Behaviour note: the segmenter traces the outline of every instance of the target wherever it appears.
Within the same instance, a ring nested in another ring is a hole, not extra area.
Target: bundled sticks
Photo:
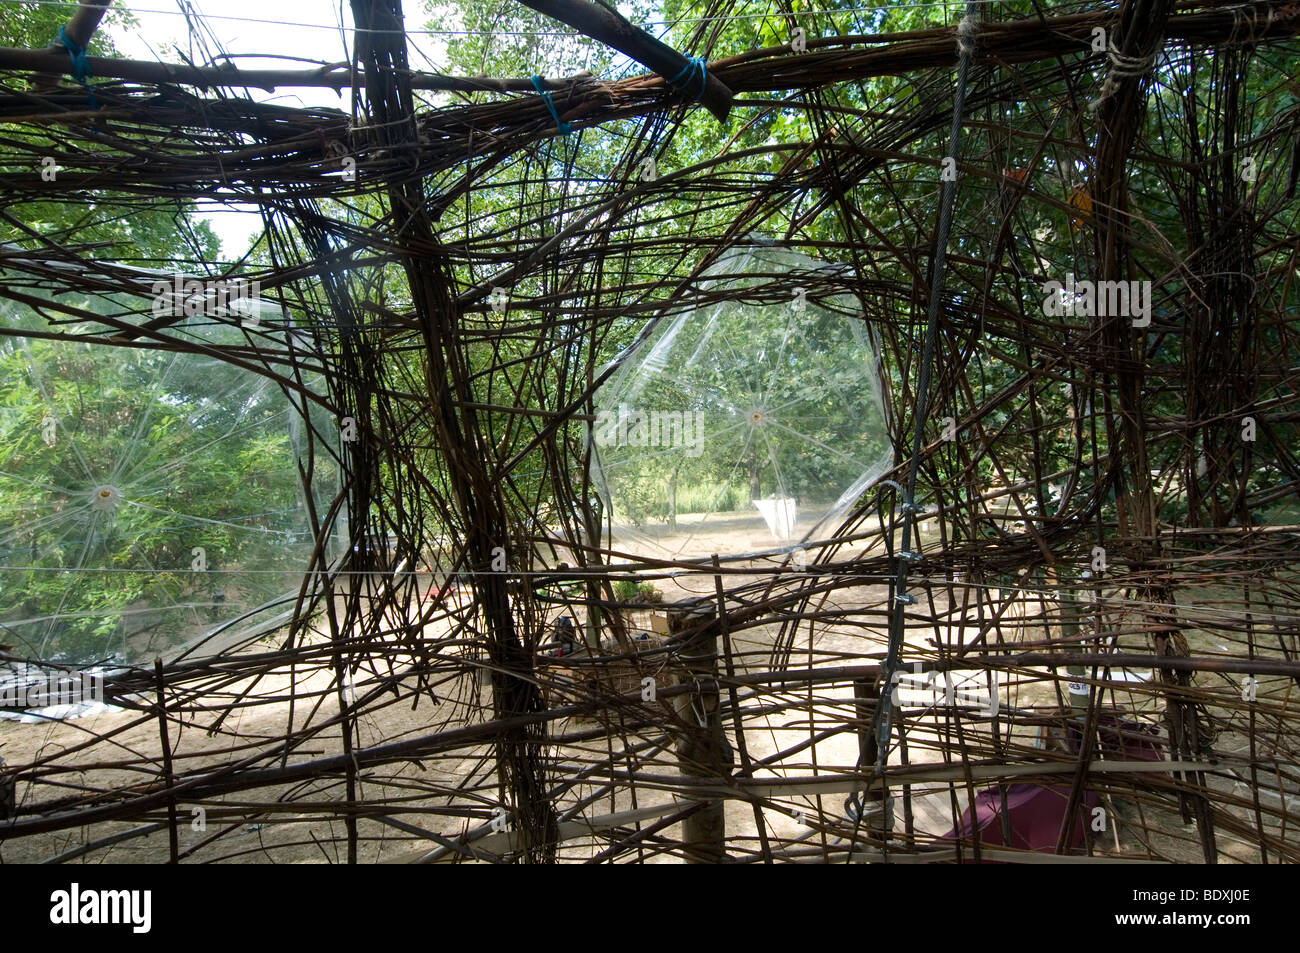
[[[359,39],[354,67],[258,72],[89,58],[97,110],[79,85],[40,88],[34,80],[67,70],[45,51],[0,50],[0,299],[38,322],[0,324],[0,346],[22,339],[124,354],[196,354],[275,385],[294,412],[294,470],[311,545],[294,590],[244,624],[105,670],[106,714],[38,725],[0,722],[1,858],[70,861],[586,862],[1031,861],[1037,856],[1189,862],[1298,860],[1300,629],[1300,350],[1295,317],[1298,220],[1291,149],[1298,133],[1296,4],[1123,3],[1041,17],[990,5],[976,32],[958,156],[946,155],[957,48],[953,26],[889,35],[838,35],[705,57],[709,77],[734,94],[728,135],[664,76],[547,80],[555,116],[528,79],[449,78],[411,70],[395,4],[352,0]],[[880,377],[894,466],[818,537],[760,552],[719,536],[715,558],[653,556],[614,544],[588,437],[600,386],[649,320],[722,304],[790,301],[790,275],[753,273],[744,287],[719,287],[705,272],[728,249],[758,240],[843,266],[798,276],[806,299],[832,307],[846,295]],[[255,206],[266,229],[250,255],[219,265],[190,250],[152,257],[119,232],[48,226],[50,211],[93,207],[114,222],[204,209],[219,201]],[[152,282],[168,274],[258,283],[258,321],[230,309],[197,326],[151,308]],[[958,176],[926,419],[915,419],[941,175]],[[246,90],[296,85],[352,88],[357,113],[255,102]],[[915,553],[900,554],[901,481],[915,431],[921,432]],[[0,634],[4,664],[67,664]],[[872,719],[882,697],[891,698],[892,729],[877,772]],[[1050,838],[1034,840],[1020,804],[1033,800],[1055,819]],[[902,620],[901,673],[886,681],[890,620]],[[910,558],[911,604],[891,588],[899,558]],[[744,8],[722,0],[705,5],[711,18]]]

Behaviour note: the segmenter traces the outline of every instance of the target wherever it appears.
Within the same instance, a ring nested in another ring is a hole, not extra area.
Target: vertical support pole
[[[17,801],[16,788],[17,777],[15,772],[7,771],[4,767],[4,759],[0,756],[0,822],[16,816],[16,805]]]
[[[669,631],[674,634],[692,629],[698,630],[680,648],[678,656],[684,667],[683,677],[692,690],[678,698],[678,714],[684,725],[677,742],[680,771],[684,778],[719,780],[729,775],[730,748],[726,740],[720,716],[716,618],[708,608],[669,612]],[[684,849],[688,863],[722,863],[725,859],[725,801],[719,798],[707,800],[704,807],[683,821]]]
[[[164,774],[164,783],[169,793],[173,787],[173,767],[165,707],[165,683],[162,659],[158,656],[155,660],[155,679],[158,699],[157,706]],[[177,805],[174,796],[169,794],[167,805],[168,811],[169,841],[169,864],[178,864],[179,858]]]
[[[597,654],[600,646],[600,639],[602,583],[599,579],[594,578],[586,583],[586,601],[587,617],[585,625],[585,641],[588,649],[592,655]],[[582,511],[582,541],[585,553],[598,552],[601,543],[600,520],[592,511],[588,503]],[[586,564],[586,556],[579,564]]]
[[[712,560],[715,571],[714,577],[717,606],[718,627],[721,634],[726,675],[728,680],[728,700],[731,710],[736,752],[739,756],[741,776],[746,779],[753,779],[753,762],[748,753],[743,720],[735,679],[735,663],[729,630],[725,596],[718,554],[713,554]],[[771,864],[773,859],[762,806],[755,801],[751,805],[764,863]]]
[[[1081,628],[1081,620],[1084,610],[1077,599],[1072,580],[1068,578],[1066,571],[1062,570],[1056,581],[1058,585],[1057,591],[1061,610],[1061,632],[1062,644],[1066,653],[1077,654],[1083,651],[1082,643],[1074,641]],[[1067,691],[1068,700],[1073,714],[1078,717],[1086,715],[1089,694]],[[1069,684],[1086,677],[1086,668],[1081,665],[1069,665],[1066,671],[1071,678]],[[1089,574],[1086,570],[1080,578],[1088,578]]]
[[[854,679],[854,699],[859,747],[859,764],[874,767],[877,761],[879,751],[877,739],[872,729],[872,719],[881,694],[877,679],[864,677]],[[868,786],[863,796],[862,815],[863,825],[883,836],[893,827],[892,801],[883,782]]]
[[[1097,728],[1097,713],[1091,709],[1095,691],[1090,688],[1084,692],[1077,692],[1070,689],[1088,675],[1087,670],[1083,665],[1071,665],[1067,667],[1068,677],[1067,694],[1072,716],[1071,723],[1079,728],[1079,764],[1068,801],[1071,809],[1058,840],[1058,850],[1064,850],[1069,841],[1076,816],[1081,826],[1088,855],[1092,855],[1094,849],[1090,815],[1086,808],[1086,800],[1080,800],[1084,775],[1083,763],[1091,760]],[[1065,653],[1076,655],[1083,652],[1085,647],[1078,639],[1086,609],[1079,599],[1074,587],[1080,582],[1090,578],[1091,572],[1086,570],[1076,579],[1070,579],[1069,571],[1063,568],[1055,579],[1061,615],[1060,634]],[[1051,634],[1050,626],[1046,626],[1049,638]]]

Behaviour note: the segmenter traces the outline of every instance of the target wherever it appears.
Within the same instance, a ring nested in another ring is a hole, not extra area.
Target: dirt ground
[[[344,796],[341,780],[320,780],[208,800],[200,812],[179,799],[180,848],[187,862],[340,863],[345,828],[336,811]],[[400,817],[359,819],[360,862],[407,862],[439,847],[416,830],[453,838],[491,823],[495,801],[488,747],[460,748],[453,759],[428,758],[361,772],[359,796],[370,801],[406,797]],[[253,683],[233,684],[199,703],[208,708],[170,738],[176,770],[218,769],[296,731],[320,725],[339,712],[330,671],[276,672]],[[34,725],[0,722],[0,754],[10,766],[73,761],[80,770],[57,778],[62,787],[40,786],[42,801],[79,788],[104,790],[139,781],[162,749],[157,718],[147,713],[117,711],[65,722]],[[806,708],[778,707],[758,712],[745,723],[744,741],[757,778],[851,773],[859,755],[855,730],[826,731],[853,718],[853,689],[847,686],[813,691],[820,720],[810,724]],[[65,854],[74,863],[162,863],[170,856],[164,810],[128,823],[105,823],[0,842],[0,863],[36,862]],[[410,696],[397,705],[369,706],[359,722],[359,745],[369,748],[483,720],[491,710],[488,690],[468,674],[454,684]],[[835,592],[834,601],[840,608],[876,610],[865,627],[856,619],[799,628],[789,666],[843,664],[885,648],[884,588],[863,586]],[[650,782],[609,794],[600,775],[630,769],[629,761],[616,759],[586,782],[573,785],[559,802],[589,817],[673,804],[673,795]],[[805,819],[843,816],[843,792],[819,796],[793,795],[761,813],[767,834],[779,839],[806,836],[809,846],[821,841]],[[955,826],[947,785],[911,789],[914,830],[939,838]],[[769,671],[780,627],[771,623],[734,633],[732,650],[742,658],[737,671]],[[1151,844],[1166,855],[1196,861],[1195,834],[1176,817],[1156,817],[1147,808],[1140,821],[1155,831]],[[727,837],[736,854],[757,851],[758,827],[752,805],[740,799],[726,804]],[[774,544],[763,528],[745,520],[709,540],[715,552],[745,552]],[[1114,805],[1115,825],[1098,841],[1098,848],[1140,853],[1134,805]],[[610,739],[599,735],[579,743],[552,746],[554,760],[564,763],[610,761]],[[339,729],[328,726],[287,756],[290,764],[342,753]],[[712,592],[713,577],[687,576],[656,583],[666,601]],[[293,685],[298,699],[241,707],[218,723],[216,714],[226,699],[251,686],[254,694],[274,698]],[[670,746],[644,751],[636,770],[651,777],[674,777],[677,762]],[[1004,687],[1007,706],[1050,706],[1053,694],[1040,684]],[[597,837],[568,843],[562,852],[568,861],[590,857],[608,843]],[[1251,844],[1221,835],[1223,859],[1251,860]],[[82,845],[139,830],[152,822],[158,829],[73,857]],[[552,738],[594,727],[594,722],[572,719],[552,725]],[[909,750],[910,763],[939,762],[944,754],[920,745]],[[919,628],[908,633],[913,651],[927,650],[935,631]],[[1156,701],[1136,693],[1126,701],[1133,711],[1155,710]],[[38,788],[19,784],[17,800],[30,806]],[[646,862],[677,862],[647,847],[639,857]],[[1041,638],[1042,629],[1025,622],[1022,638]],[[840,560],[868,547],[861,543],[840,550]],[[74,754],[65,754],[97,735],[103,740]],[[778,763],[763,763],[778,752],[795,749]],[[359,675],[353,691],[363,696],[368,682]],[[451,801],[463,809],[458,817],[444,813]],[[632,740],[665,741],[646,731]],[[235,753],[228,750],[237,735],[245,746]],[[278,795],[283,801],[271,812],[264,805]],[[966,642],[978,635],[978,627],[966,626]],[[937,594],[934,608],[942,614],[947,603]],[[956,643],[958,624],[942,634]],[[661,832],[672,839],[678,826]],[[1033,615],[1028,603],[1017,611]],[[128,762],[109,769],[104,762]]]

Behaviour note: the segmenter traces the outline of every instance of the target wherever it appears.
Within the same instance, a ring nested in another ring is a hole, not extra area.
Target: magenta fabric
[[[1055,851],[1067,804],[1069,789],[1063,786],[1044,787],[1031,784],[1014,784],[1007,787],[1006,803],[1010,824],[1011,844],[1003,844],[1000,796],[996,787],[978,791],[975,800],[976,822],[972,827],[970,806],[963,812],[960,824],[944,837],[970,839],[974,830],[979,830],[979,843],[992,847],[1000,846],[1051,853]],[[1067,849],[1084,846],[1083,821],[1090,818],[1099,798],[1093,791],[1085,791],[1075,812],[1075,820],[1066,844]]]

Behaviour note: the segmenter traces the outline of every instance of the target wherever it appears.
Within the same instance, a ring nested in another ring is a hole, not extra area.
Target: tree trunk
[[[675,531],[677,527],[677,491],[679,471],[674,469],[670,478],[669,485],[669,514],[668,519],[669,529]]]

